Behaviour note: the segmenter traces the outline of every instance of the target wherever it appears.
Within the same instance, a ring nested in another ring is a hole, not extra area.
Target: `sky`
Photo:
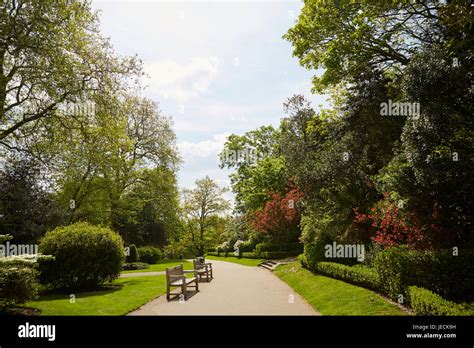
[[[277,125],[284,115],[282,106],[286,99],[296,93],[304,94],[311,100],[313,106],[328,105],[326,96],[311,95],[311,78],[317,71],[308,71],[299,65],[298,59],[292,56],[292,45],[281,37],[295,22],[302,6],[301,1],[289,0],[270,1],[266,0],[215,1],[136,1],[92,0],[93,8],[100,11],[101,31],[104,36],[109,37],[116,52],[121,55],[137,55],[142,59],[147,74],[145,96],[159,103],[160,109],[164,114],[172,117],[177,138],[177,143],[183,162],[177,177],[180,187],[192,187],[195,180],[208,175],[222,186],[229,186],[228,170],[218,168],[218,157],[228,134],[241,134],[264,125]]]

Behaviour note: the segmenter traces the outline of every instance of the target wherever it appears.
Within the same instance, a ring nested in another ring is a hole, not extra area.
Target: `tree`
[[[391,70],[397,70],[406,65],[421,46],[441,42],[443,37],[443,28],[440,21],[447,12],[464,12],[465,17],[470,10],[469,1],[462,2],[449,1],[445,4],[435,0],[416,3],[404,1],[377,2],[369,1],[352,2],[347,0],[330,2],[321,0],[306,1],[296,24],[283,36],[294,45],[294,55],[299,58],[301,65],[309,69],[326,68],[323,76],[313,76],[314,91],[321,91],[332,85],[350,83],[368,68],[382,73]]]
[[[118,89],[120,80],[126,77],[134,77],[140,70],[139,62],[135,58],[119,59],[114,55],[109,42],[100,36],[98,29],[98,15],[92,12],[90,3],[83,1],[77,2],[71,1],[47,2],[36,0],[29,1],[2,1],[0,8],[0,144],[9,149],[19,149],[26,141],[34,139],[33,135],[44,127],[43,121],[57,117],[57,111],[69,103],[77,104],[88,101],[94,93],[106,89]]]
[[[297,242],[300,235],[300,231],[299,226],[301,214],[301,210],[299,203],[303,195],[297,188],[290,185],[290,189],[283,195],[273,193],[271,200],[266,203],[264,209],[255,213],[254,218],[254,227],[259,233],[263,234],[268,242],[278,244]]]
[[[230,175],[232,189],[235,194],[236,205],[235,209],[242,214],[254,211],[263,207],[266,201],[271,199],[270,191],[274,192],[283,193],[288,179],[285,169],[286,167],[284,158],[279,155],[278,142],[279,131],[270,126],[263,126],[255,130],[248,132],[241,136],[233,134],[228,138],[220,155],[220,168],[235,168],[236,172]]]
[[[223,198],[223,194],[228,190],[225,188],[220,188],[217,183],[207,176],[204,179],[196,180],[194,189],[187,189],[183,190],[182,206],[184,223],[184,229],[191,238],[191,242],[199,255],[203,255],[207,246],[207,242],[206,238],[209,233],[216,225],[218,221],[217,217],[226,212],[230,207],[229,202]]]
[[[53,195],[45,184],[47,182],[39,164],[30,158],[18,158],[6,163],[5,167],[0,170],[0,230],[2,233],[9,234],[14,237],[16,242],[21,243],[36,243],[41,236],[49,229],[53,228],[60,224],[64,221],[65,213],[65,209],[57,204]]]

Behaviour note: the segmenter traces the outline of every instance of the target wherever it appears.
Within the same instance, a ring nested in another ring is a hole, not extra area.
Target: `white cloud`
[[[204,158],[208,157],[213,156],[217,159],[217,154],[222,150],[227,138],[231,133],[223,133],[214,135],[211,139],[198,142],[189,142],[187,141],[179,142],[178,145],[179,150],[186,163],[186,159],[190,160],[194,158]]]
[[[146,82],[147,82],[152,92],[166,99],[172,99],[182,103],[206,93],[211,83],[217,77],[219,61],[216,57],[194,57],[187,63],[181,64],[169,59],[165,60],[156,61],[146,65],[145,70],[149,77]]]

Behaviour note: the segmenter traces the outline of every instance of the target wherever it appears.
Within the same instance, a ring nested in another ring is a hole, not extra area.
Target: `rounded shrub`
[[[118,278],[124,258],[124,250],[123,241],[120,235],[107,228],[93,225],[83,222],[63,227],[59,227],[47,233],[40,242],[39,248],[42,253],[55,256],[55,260],[40,266],[40,281],[44,284],[63,289],[86,289],[93,288],[105,282]]]
[[[129,263],[131,263],[138,262],[139,258],[139,255],[137,247],[133,244],[132,243],[129,247],[129,254],[126,258],[126,262]]]
[[[141,262],[150,264],[154,264],[161,260],[162,258],[162,253],[160,249],[156,247],[150,246],[146,246],[138,248],[139,260]]]
[[[37,271],[32,268],[19,268],[16,267],[12,268],[0,268],[0,307],[4,307],[23,303],[35,298],[38,292]]]

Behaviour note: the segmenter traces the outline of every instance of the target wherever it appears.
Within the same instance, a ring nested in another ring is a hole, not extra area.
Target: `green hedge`
[[[292,253],[297,255],[303,252],[305,246],[301,243],[292,243],[282,244],[264,243],[260,243],[255,246],[255,252],[258,254],[265,252],[292,252]]]
[[[50,285],[56,288],[67,289],[91,289],[103,283],[117,278],[120,274],[125,254],[122,237],[109,228],[96,226],[84,222],[80,222],[64,227],[59,227],[52,231],[46,233],[40,243],[39,249],[41,253],[54,256],[54,261],[40,264],[40,279],[41,283]]]
[[[150,267],[149,264],[141,262],[132,262],[130,263],[124,263],[122,267],[123,270],[134,270],[147,269]]]
[[[439,316],[462,315],[467,315],[470,313],[464,309],[464,307],[458,304],[444,299],[440,296],[426,289],[414,286],[409,286],[407,292],[409,301],[413,310],[416,315],[434,315]]]
[[[373,269],[363,266],[349,266],[337,263],[331,262],[319,262],[315,265],[314,269],[319,273],[357,285],[358,285],[375,290],[380,290],[380,280],[377,273]]]
[[[380,278],[382,286],[382,290],[394,299],[401,294],[406,296],[408,286],[418,286],[432,291],[449,300],[466,301],[472,300],[474,296],[474,252],[470,250],[459,250],[459,256],[453,256],[452,250],[432,251],[419,251],[409,250],[404,247],[393,247],[379,253],[374,260],[374,266]]]
[[[270,251],[266,252],[254,253],[259,257],[257,258],[272,259],[282,259],[291,257],[298,256],[299,253],[297,252],[276,251],[275,251]]]
[[[143,247],[139,247],[138,249],[139,261],[145,263],[150,264],[154,264],[158,262],[162,259],[162,254],[161,250],[157,247],[149,246],[145,246]]]
[[[212,256],[219,256],[219,253],[217,252],[208,251],[207,254],[207,255]]]
[[[242,254],[242,258],[258,259],[260,258],[256,253],[252,252],[243,252]]]

